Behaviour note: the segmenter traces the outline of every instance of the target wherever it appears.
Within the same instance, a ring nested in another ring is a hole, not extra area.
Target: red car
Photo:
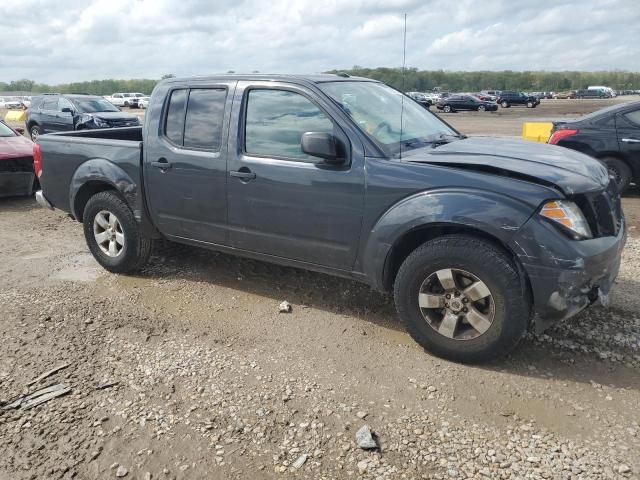
[[[23,195],[31,195],[34,191],[36,184],[33,161],[33,142],[22,135],[19,130],[15,130],[2,121],[0,121],[0,197]]]

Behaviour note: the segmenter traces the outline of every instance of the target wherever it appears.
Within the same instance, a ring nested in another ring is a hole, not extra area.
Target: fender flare
[[[379,218],[369,233],[363,251],[362,260],[363,272],[374,288],[385,291],[385,270],[389,256],[405,235],[420,229],[435,227],[465,228],[481,232],[500,241],[503,245],[507,245],[510,239],[531,216],[536,208],[517,199],[485,190],[447,188],[420,192],[405,198],[392,206]]]
[[[93,158],[82,163],[76,170],[73,175],[70,183],[69,202],[70,207],[76,219],[81,218],[83,212],[79,212],[76,203],[79,194],[85,186],[91,183],[100,183],[107,184],[122,194],[126,201],[132,209],[137,219],[140,219],[141,209],[141,204],[138,186],[126,172],[120,167],[107,159],[101,158]]]

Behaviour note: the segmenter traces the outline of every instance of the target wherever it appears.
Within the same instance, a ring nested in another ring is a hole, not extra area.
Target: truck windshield
[[[79,99],[77,98],[72,100],[80,113],[110,112],[116,112],[120,110],[112,104],[106,100],[100,98],[84,99]]]
[[[404,151],[453,140],[461,136],[428,110],[392,88],[381,83],[357,81],[322,82],[319,87],[335,101],[355,122],[362,131],[373,140],[390,156],[395,156]]]

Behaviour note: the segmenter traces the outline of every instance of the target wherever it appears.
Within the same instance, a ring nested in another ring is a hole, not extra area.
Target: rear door
[[[228,130],[228,123],[235,81],[187,86],[177,86],[169,90],[161,113],[153,112],[148,114],[160,116],[160,128],[148,129],[144,145],[145,155],[144,172],[149,207],[152,218],[162,233],[170,236],[217,244],[227,244],[227,214],[226,141]]]
[[[635,176],[640,175],[640,108],[618,114],[616,117],[616,127],[620,151],[625,155],[631,165]]]
[[[239,125],[239,135],[230,135],[229,144],[228,212],[231,244],[236,248],[350,271],[355,260],[361,225],[364,197],[364,159],[361,144],[349,125],[340,126],[335,120],[340,114],[336,106],[302,86],[276,82],[238,82],[232,124]],[[329,132],[337,137],[346,160],[343,165],[330,165],[301,152],[301,137],[304,132]]]

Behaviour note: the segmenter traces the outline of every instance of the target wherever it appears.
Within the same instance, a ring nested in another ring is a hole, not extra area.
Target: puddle
[[[54,273],[50,278],[54,280],[78,282],[92,282],[99,278],[105,271],[96,262],[90,254],[80,254],[69,258],[69,265]]]

